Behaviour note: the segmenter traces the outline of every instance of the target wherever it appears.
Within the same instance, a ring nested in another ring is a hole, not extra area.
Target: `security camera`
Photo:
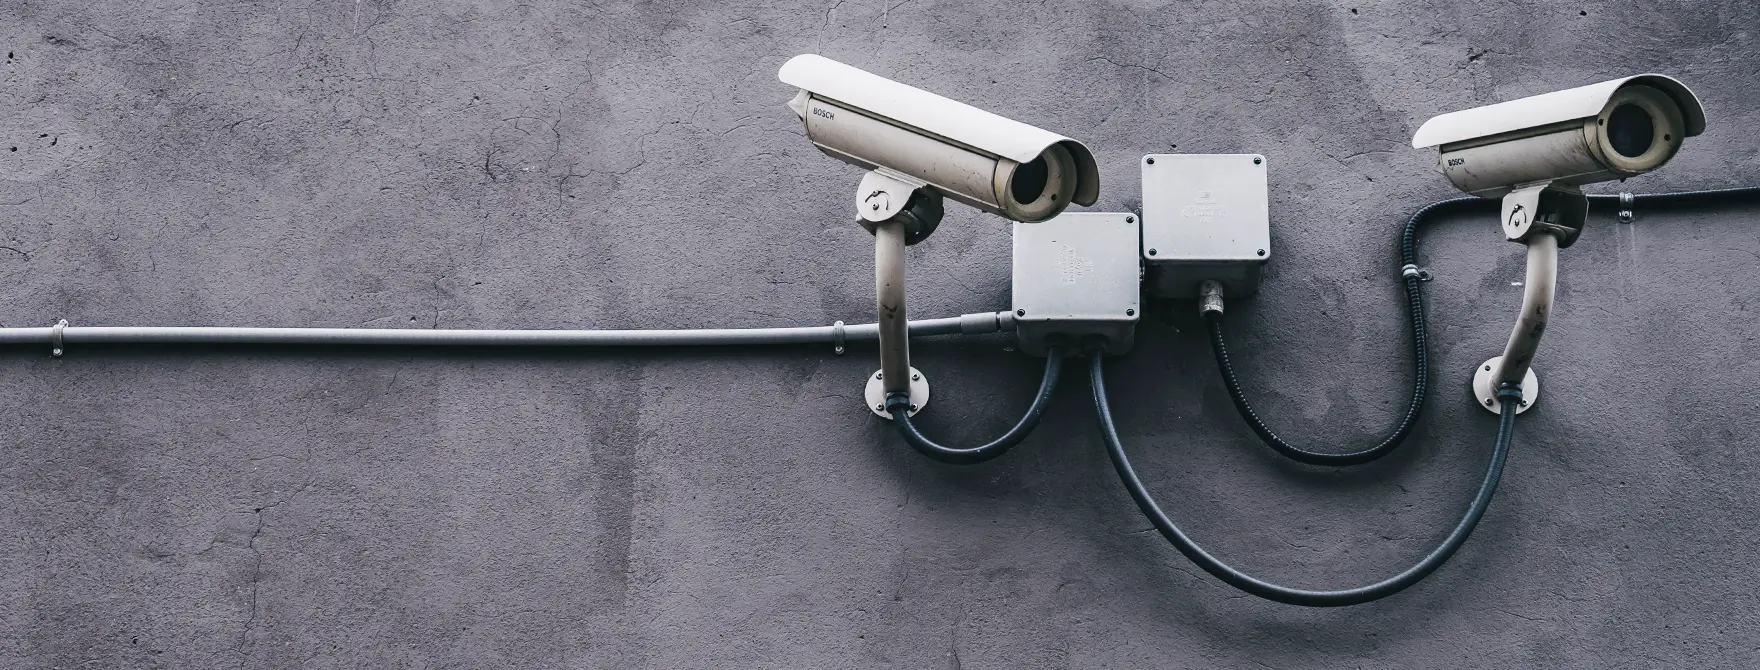
[[[1706,122],[1702,106],[1694,94],[1675,78],[1657,74],[1646,74],[1440,115],[1424,123],[1413,137],[1414,149],[1440,145],[1439,170],[1463,192],[1495,199],[1529,183],[1548,182],[1557,186],[1575,186],[1631,177],[1657,169],[1672,159],[1685,138],[1703,133]]]
[[[1706,121],[1701,103],[1685,85],[1666,75],[1644,74],[1442,115],[1428,120],[1414,135],[1413,148],[1439,146],[1439,170],[1462,191],[1482,197],[1502,199],[1500,222],[1507,239],[1527,245],[1527,267],[1521,311],[1502,354],[1476,367],[1472,388],[1481,408],[1500,412],[1499,389],[1520,388],[1519,414],[1538,401],[1539,385],[1531,364],[1553,309],[1559,250],[1571,246],[1584,228],[1588,206],[1581,185],[1631,177],[1657,169],[1672,159],[1686,137],[1702,134]]]
[[[786,61],[777,75],[781,82],[801,90],[787,105],[804,123],[806,136],[827,155],[868,170],[856,191],[857,222],[875,236],[876,300],[881,370],[869,376],[864,395],[869,408],[891,420],[888,407],[909,407],[912,415],[928,402],[928,383],[922,372],[910,367],[904,284],[904,249],[931,235],[942,217],[943,196],[1024,224],[1044,222],[1062,213],[1071,204],[1091,205],[1099,198],[1098,170],[1091,152],[1080,142],[813,54],[803,54]]]
[[[825,154],[868,170],[889,170],[926,183],[947,197],[1015,221],[1036,222],[1052,219],[1072,203],[1092,206],[1099,193],[1097,166],[1091,152],[1080,142],[816,55],[804,54],[788,60],[779,71],[779,81],[802,90],[788,105],[804,121],[807,137]]]

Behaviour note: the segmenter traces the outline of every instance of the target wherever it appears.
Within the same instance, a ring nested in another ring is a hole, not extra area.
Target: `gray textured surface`
[[[1760,554],[1760,455],[1756,454],[1760,257],[1751,211],[1597,221],[1564,259],[1559,312],[1539,362],[1548,394],[1521,422],[1505,485],[1472,542],[1428,582],[1387,601],[1345,610],[1304,611],[1245,598],[1195,571],[1147,528],[1108,471],[1080,374],[1069,375],[1043,428],[1007,460],[967,470],[925,463],[856,403],[873,349],[493,354],[293,350],[9,351],[0,384],[0,664],[9,667],[1663,667],[1751,667],[1760,662],[1753,566]],[[1647,191],[1760,182],[1753,128],[1760,124],[1760,10],[1751,2],[1551,2],[1058,4],[1000,10],[979,2],[479,3],[0,0],[0,293],[4,324],[479,327],[652,327],[797,325],[869,320],[870,239],[847,220],[856,171],[819,154],[802,139],[773,72],[788,55],[815,51],[1088,141],[1103,164],[1103,210],[1135,207],[1141,153],[1263,152],[1270,157],[1275,261],[1260,295],[1230,312],[1248,385],[1282,430],[1345,439],[1377,433],[1394,418],[1407,378],[1391,236],[1404,213],[1453,192],[1405,140],[1431,114],[1644,70],[1675,73],[1702,92],[1712,125],[1668,168],[1629,185]],[[1278,462],[1234,417],[1189,308],[1153,310],[1113,377],[1120,424],[1153,486],[1199,539],[1244,568],[1300,586],[1360,584],[1409,563],[1460,513],[1488,453],[1494,418],[1467,403],[1468,369],[1499,347],[1517,303],[1522,254],[1487,221],[1453,221],[1425,239],[1439,376],[1433,408],[1414,440],[1386,463],[1326,474]],[[1000,432],[1025,404],[1039,367],[994,338],[918,346],[938,400],[921,421],[951,440]],[[911,251],[913,313],[939,317],[1008,305],[1008,223],[953,207],[939,234]]]

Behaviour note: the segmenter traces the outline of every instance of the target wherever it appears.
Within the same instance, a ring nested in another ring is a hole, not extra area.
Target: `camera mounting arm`
[[[871,412],[889,420],[893,417],[885,410],[886,395],[894,393],[907,393],[912,403],[910,412],[913,416],[927,404],[929,395],[928,383],[920,372],[910,367],[905,290],[904,248],[926,239],[937,227],[943,215],[942,194],[925,182],[882,167],[866,174],[856,194],[858,223],[875,236],[876,305],[881,369],[868,379],[863,399]]]
[[[1527,245],[1527,266],[1521,310],[1503,353],[1481,364],[1474,374],[1473,391],[1481,406],[1495,413],[1501,409],[1495,395],[1499,386],[1508,383],[1520,385],[1524,395],[1517,412],[1524,412],[1537,402],[1539,384],[1531,364],[1552,311],[1557,277],[1558,250],[1569,246],[1578,238],[1586,218],[1587,198],[1574,186],[1561,186],[1544,182],[1520,187],[1504,196],[1501,222],[1507,239]]]

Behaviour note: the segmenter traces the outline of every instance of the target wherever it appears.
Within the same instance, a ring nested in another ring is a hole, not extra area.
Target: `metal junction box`
[[[1017,336],[1022,352],[1043,357],[1049,344],[1062,344],[1068,354],[1076,354],[1084,339],[1094,335],[1104,339],[1109,353],[1122,353],[1129,350],[1140,311],[1139,218],[1131,213],[1065,213],[1041,223],[1015,222],[1013,229],[1013,303]]]
[[[1152,296],[1172,298],[1196,298],[1200,283],[1210,278],[1220,281],[1228,298],[1252,295],[1257,289],[1263,264],[1270,258],[1267,169],[1265,157],[1257,154],[1154,154],[1142,158],[1142,256],[1147,272],[1145,287]]]

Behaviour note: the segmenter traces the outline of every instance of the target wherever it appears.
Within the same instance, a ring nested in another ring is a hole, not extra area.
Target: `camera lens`
[[[1636,158],[1646,153],[1650,148],[1654,140],[1654,126],[1650,115],[1642,109],[1634,105],[1623,104],[1616,107],[1608,117],[1605,131],[1610,145],[1617,152],[1626,158]]]
[[[1038,200],[1045,189],[1048,177],[1048,169],[1044,157],[1040,156],[1015,168],[1010,183],[1010,193],[1015,201],[1022,204],[1031,204]]]

